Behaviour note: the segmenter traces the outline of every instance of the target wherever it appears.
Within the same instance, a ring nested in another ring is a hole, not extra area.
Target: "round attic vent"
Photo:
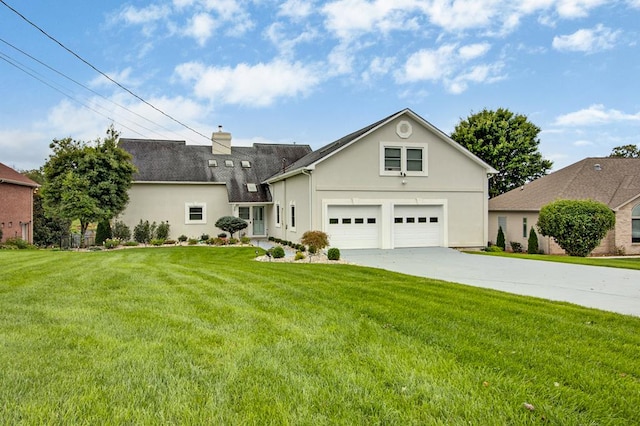
[[[396,131],[397,135],[401,138],[406,139],[410,137],[412,133],[412,127],[411,125],[408,121],[405,120],[401,121],[397,124]]]

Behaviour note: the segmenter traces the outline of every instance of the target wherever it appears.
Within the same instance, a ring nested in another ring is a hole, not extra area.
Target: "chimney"
[[[231,140],[232,138],[230,133],[222,131],[222,127],[220,124],[218,127],[218,131],[212,134],[212,153],[214,154],[231,155]]]

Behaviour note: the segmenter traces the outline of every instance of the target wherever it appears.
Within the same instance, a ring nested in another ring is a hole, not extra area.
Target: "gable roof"
[[[286,167],[286,169],[269,178],[268,182],[276,181],[286,177],[302,172],[303,169],[312,169],[317,164],[337,153],[348,146],[356,142],[365,136],[401,116],[408,115],[425,127],[429,129],[441,139],[487,170],[487,173],[498,173],[495,169],[455,141],[443,132],[424,119],[409,108],[406,108],[393,114],[324,146],[321,148],[308,154],[292,164]]]
[[[41,186],[32,180],[11,168],[7,166],[0,162],[0,183],[8,183],[18,185],[31,187],[35,188]]]
[[[614,158],[608,157],[600,158],[594,157],[585,159],[550,174],[537,179],[521,187],[500,195],[489,200],[489,211],[539,211],[541,207],[558,199],[592,199],[608,205],[611,209],[616,210],[640,196],[640,158]]]
[[[294,162],[311,151],[309,145],[277,144],[255,144],[250,147],[231,147],[230,155],[213,154],[211,145],[187,145],[185,141],[132,139],[121,138],[118,145],[132,155],[134,164],[138,170],[134,177],[135,182],[164,182],[226,184],[229,202],[271,202],[271,196],[267,186],[260,183],[282,168],[282,164]],[[248,191],[247,184],[257,184],[257,192]],[[225,166],[225,160],[230,160],[233,166]],[[248,162],[250,167],[243,167],[242,161]],[[216,162],[217,166],[210,165],[210,160]]]

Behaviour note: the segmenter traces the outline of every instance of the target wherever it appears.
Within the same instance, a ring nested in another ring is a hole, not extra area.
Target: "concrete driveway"
[[[412,275],[438,279],[517,294],[537,297],[552,300],[569,302],[587,307],[636,316],[640,316],[640,271],[623,269],[565,264],[560,263],[467,254],[445,248],[416,248],[412,249],[377,250],[341,250],[341,257],[345,260],[360,265],[369,266]]]

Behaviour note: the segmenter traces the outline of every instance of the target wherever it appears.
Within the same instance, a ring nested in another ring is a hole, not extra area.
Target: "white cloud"
[[[307,17],[312,13],[313,7],[312,2],[301,0],[288,0],[280,5],[278,13],[279,16],[284,16],[290,18],[294,20],[299,20],[303,19]]]
[[[554,124],[560,126],[570,126],[598,125],[616,122],[640,122],[640,112],[633,114],[629,114],[613,109],[606,110],[603,104],[597,104],[595,105],[591,105],[589,108],[562,115],[556,118]]]
[[[216,28],[216,21],[207,13],[198,13],[191,18],[187,27],[184,32],[185,35],[195,38],[200,46],[203,46],[213,34],[213,33]]]
[[[135,25],[145,24],[166,18],[171,12],[170,8],[165,5],[159,5],[155,4],[143,8],[139,8],[129,5],[122,9],[118,16],[128,24],[137,24]]]
[[[383,58],[379,57],[376,57],[372,59],[370,64],[367,70],[362,73],[362,77],[363,81],[368,82],[374,78],[378,76],[386,75],[392,71],[395,67],[396,59],[392,57]]]
[[[440,47],[436,50],[431,50],[423,49],[411,55],[406,62],[401,73],[396,74],[398,82],[413,82],[423,80],[438,80],[452,73],[456,67],[455,58],[456,45],[448,44]]]
[[[558,14],[563,18],[581,18],[586,17],[591,10],[597,7],[607,3],[608,0],[561,0],[557,2],[556,9]]]
[[[268,39],[276,46],[283,57],[291,57],[295,54],[295,49],[299,44],[311,42],[319,36],[314,29],[308,29],[294,33],[294,35],[287,33],[288,28],[282,22],[274,22],[266,29],[265,34]]]
[[[593,146],[594,144],[593,142],[586,140],[578,140],[574,142],[573,141],[573,145],[579,147],[589,146]]]
[[[321,81],[321,73],[313,67],[299,62],[289,62],[282,60],[275,60],[269,63],[259,63],[255,65],[239,64],[234,67],[221,67],[207,66],[197,63],[187,63],[179,65],[175,70],[176,74],[184,81],[192,83],[195,95],[201,98],[209,99],[219,104],[236,104],[250,106],[267,106],[273,104],[277,99],[291,97],[304,96],[313,90]]]
[[[485,42],[486,43],[479,43],[463,46],[459,50],[459,55],[462,60],[469,60],[474,59],[478,57],[484,56],[491,48],[490,44]]]
[[[590,53],[613,48],[616,40],[620,34],[620,31],[614,31],[599,24],[591,29],[581,29],[572,34],[559,36],[554,37],[552,44],[553,48],[562,51],[574,51]]]

